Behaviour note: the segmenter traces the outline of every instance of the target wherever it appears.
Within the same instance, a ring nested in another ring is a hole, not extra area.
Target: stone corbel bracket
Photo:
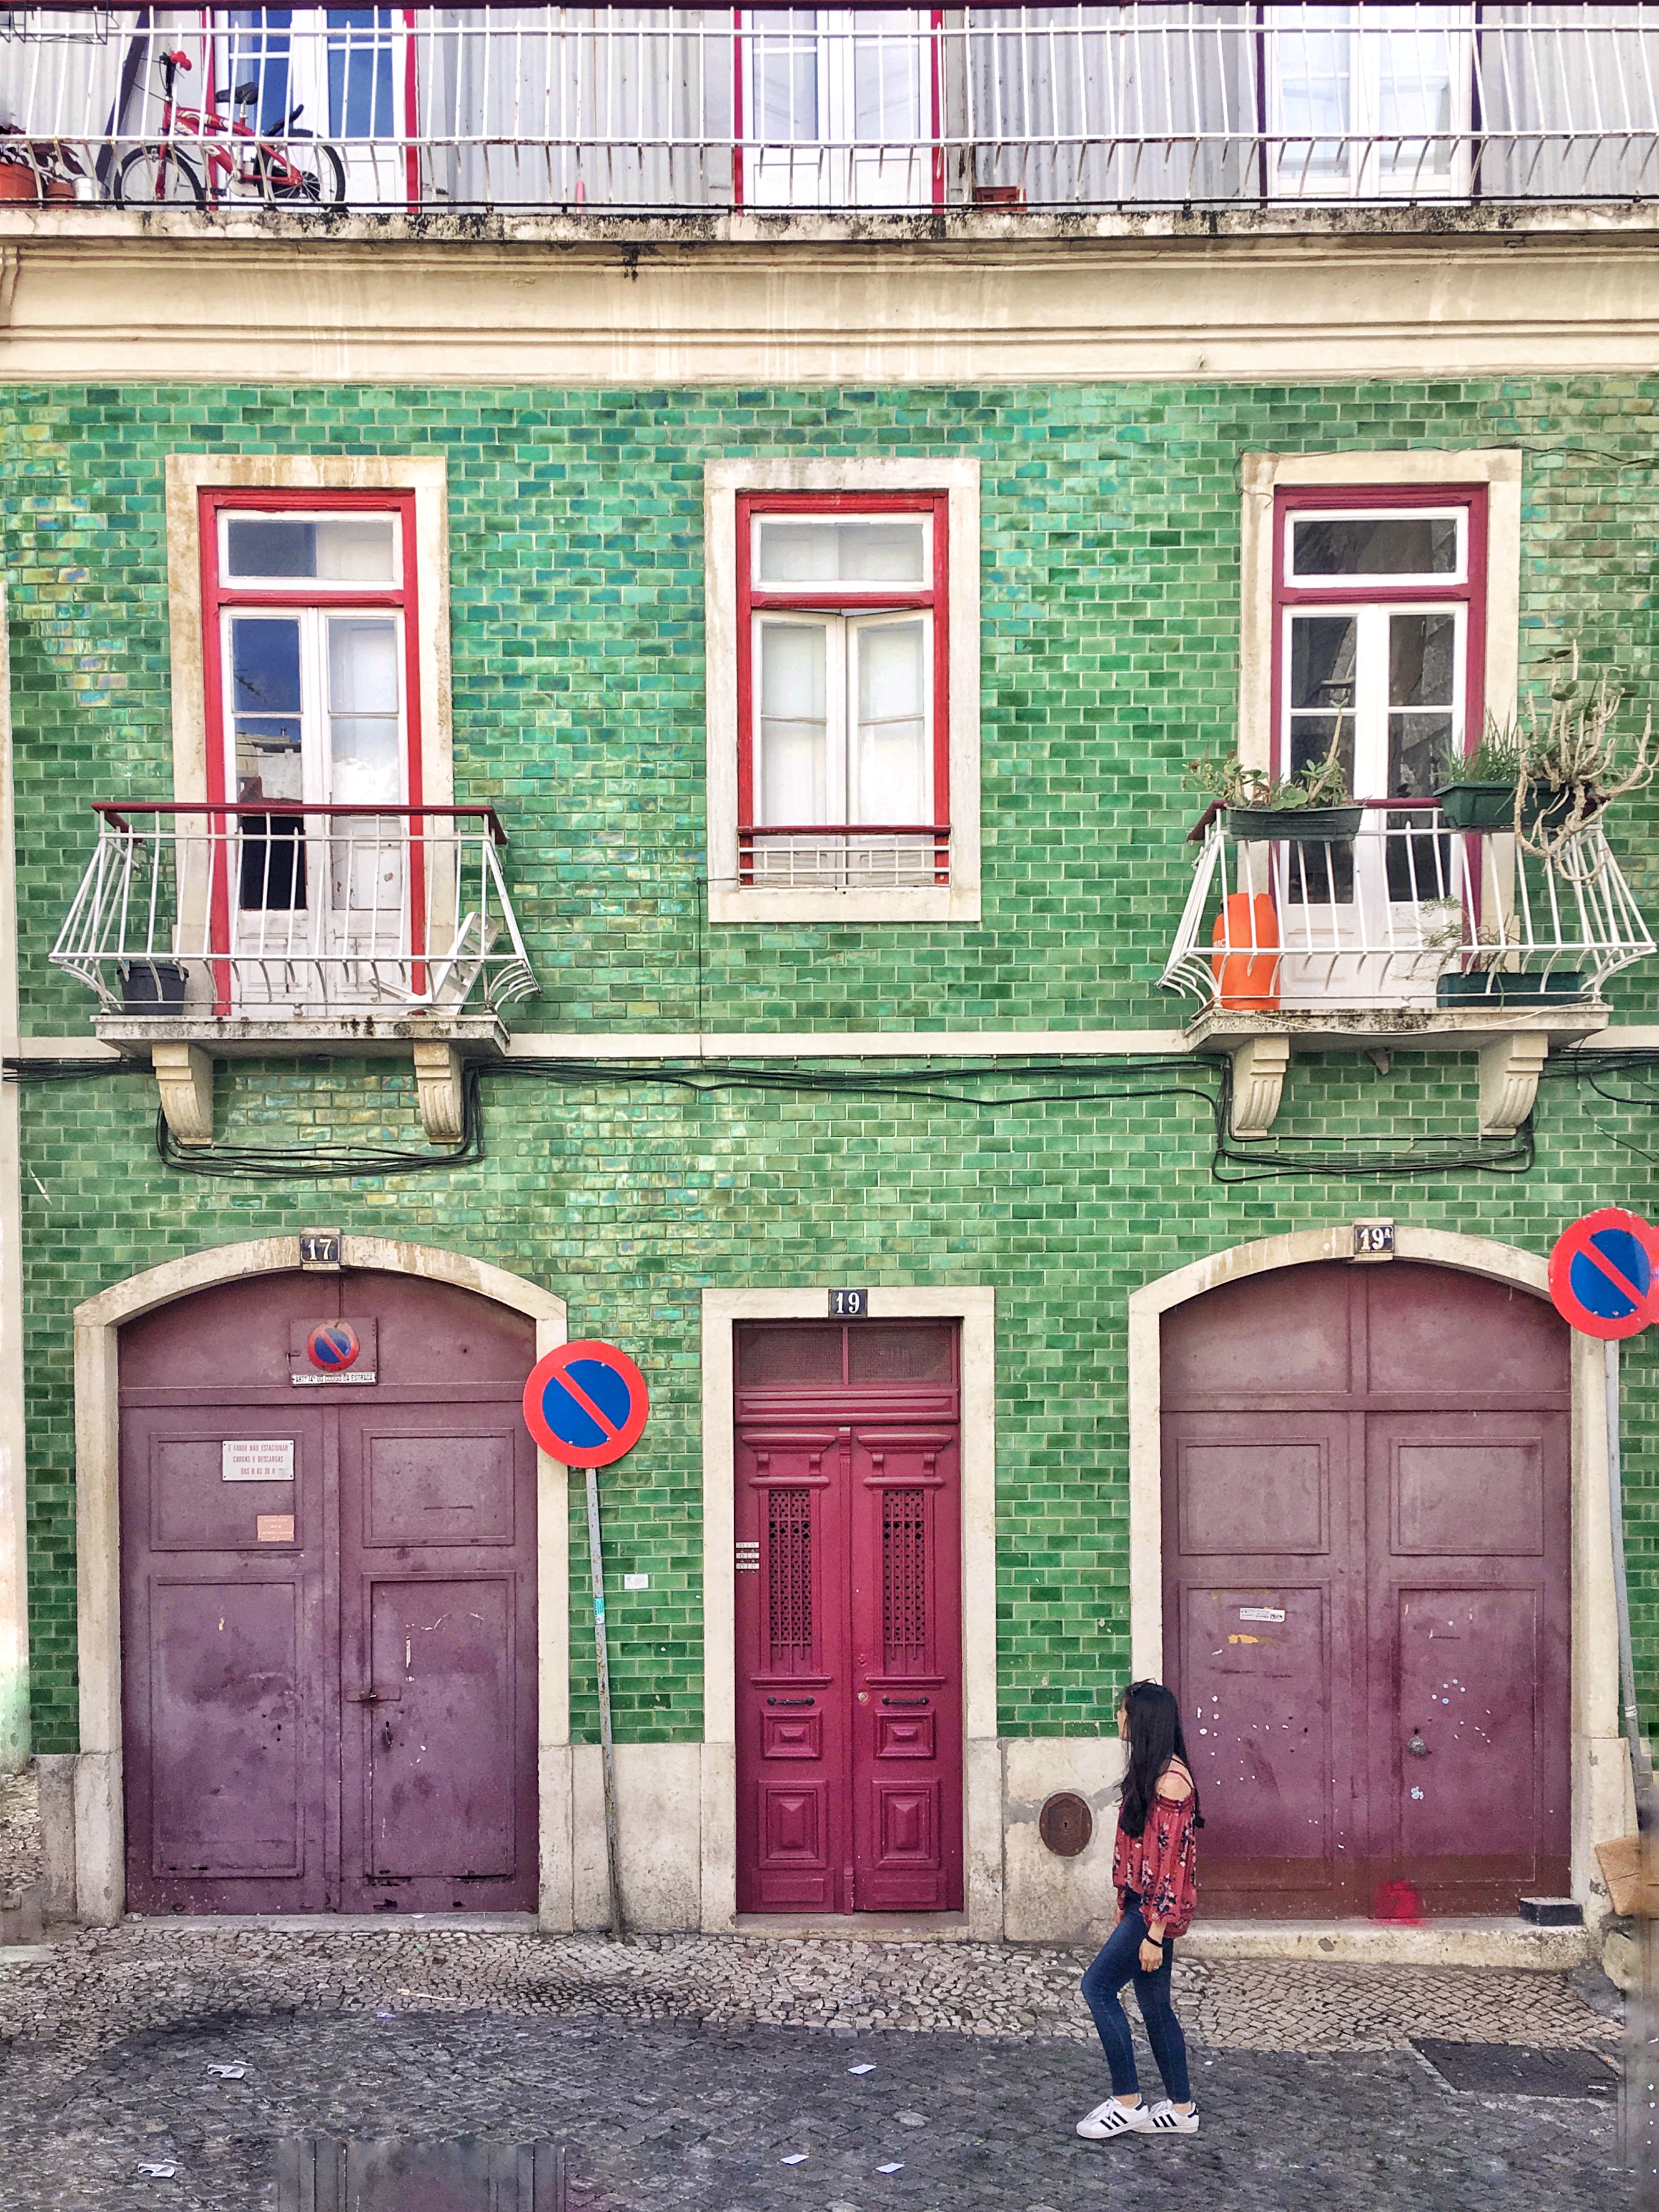
[[[1547,1032],[1534,1031],[1496,1036],[1480,1048],[1479,1057],[1479,1126],[1481,1137],[1506,1138],[1514,1136],[1533,1112],[1541,1072],[1549,1050],[1550,1039]]]
[[[1290,1059],[1291,1040],[1285,1035],[1263,1035],[1248,1039],[1232,1050],[1232,1098],[1231,1121],[1231,1135],[1242,1140],[1267,1135],[1279,1111]]]
[[[420,1116],[425,1133],[431,1144],[453,1146],[460,1143],[465,1131],[462,1054],[452,1044],[440,1041],[416,1039],[412,1047]]]
[[[214,1069],[212,1057],[199,1046],[182,1041],[157,1041],[151,1046],[151,1060],[159,1090],[161,1110],[172,1135],[180,1146],[194,1147],[210,1146],[214,1137]]]

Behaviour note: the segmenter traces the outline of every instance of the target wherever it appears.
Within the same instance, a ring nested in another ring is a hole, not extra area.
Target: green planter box
[[[1365,811],[1362,805],[1320,808],[1227,808],[1224,814],[1229,834],[1237,841],[1334,842],[1353,838],[1358,832]]]
[[[1585,980],[1579,971],[1553,971],[1547,975],[1534,973],[1460,974],[1441,975],[1437,984],[1437,1003],[1440,1007],[1475,1008],[1484,1006],[1522,1006],[1571,1002],[1585,996]]]
[[[1503,831],[1513,829],[1516,791],[1514,783],[1469,781],[1451,783],[1435,795],[1448,825],[1461,831]]]

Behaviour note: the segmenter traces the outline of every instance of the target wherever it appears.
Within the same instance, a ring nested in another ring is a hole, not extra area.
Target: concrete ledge
[[[965,1914],[908,1915],[871,1913],[847,1915],[824,1914],[738,1914],[734,1917],[733,1931],[740,1936],[799,1941],[823,1939],[890,1942],[968,1942],[971,1933]]]
[[[124,1926],[179,1932],[263,1935],[276,1932],[316,1932],[395,1934],[413,1927],[463,1932],[534,1935],[540,1932],[537,1914],[520,1911],[495,1912],[403,1912],[213,1915],[125,1915]]]
[[[1366,1921],[1199,1921],[1178,1943],[1177,1955],[1217,1963],[1250,1960],[1299,1960],[1315,1963],[1463,1966],[1564,1972],[1596,1955],[1592,1932],[1583,1926],[1547,1928],[1510,1917],[1430,1920],[1420,1926]]]

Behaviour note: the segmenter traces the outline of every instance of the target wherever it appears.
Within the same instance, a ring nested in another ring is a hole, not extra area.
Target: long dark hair
[[[1151,1679],[1131,1682],[1120,1702],[1128,1723],[1128,1761],[1121,1790],[1120,1825],[1129,1836],[1139,1837],[1142,1832],[1161,1778],[1174,1759],[1190,1769],[1176,1699],[1169,1689]],[[1203,1826],[1194,1779],[1193,1816],[1194,1827]]]

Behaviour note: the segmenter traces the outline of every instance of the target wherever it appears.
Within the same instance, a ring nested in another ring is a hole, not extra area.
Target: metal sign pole
[[[1629,1746],[1640,1850],[1640,1899],[1637,1937],[1639,1966],[1637,1984],[1626,1996],[1624,2066],[1620,2086],[1620,2131],[1626,2165],[1650,2182],[1659,2142],[1655,2134],[1656,2090],[1659,2090],[1652,2034],[1652,2011],[1656,1996],[1651,1980],[1654,1946],[1646,1885],[1654,1847],[1655,1807],[1653,1773],[1637,1700],[1624,1534],[1620,1423],[1620,1367],[1619,1343],[1609,1340],[1605,1346],[1606,1408],[1611,1527],[1622,1704]]]
[[[611,1934],[620,1941],[625,1932],[619,1871],[614,1752],[597,1468],[590,1462],[586,1468],[587,1522],[602,1753],[604,1809]]]

